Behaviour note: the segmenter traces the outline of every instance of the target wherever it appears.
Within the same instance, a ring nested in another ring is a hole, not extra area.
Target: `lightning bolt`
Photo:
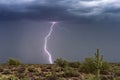
[[[53,64],[53,62],[51,54],[48,50],[47,47],[48,40],[50,37],[53,31],[54,25],[57,23],[55,22],[51,22],[52,24],[48,33],[45,37],[44,50],[47,55],[48,55],[50,64]]]

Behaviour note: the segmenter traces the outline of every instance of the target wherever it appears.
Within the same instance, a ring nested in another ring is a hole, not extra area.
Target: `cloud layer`
[[[115,10],[119,10],[120,8],[119,3],[120,5],[120,1],[116,0],[93,0],[91,1],[79,1],[77,6],[75,8],[74,6],[73,13],[75,11],[76,14],[80,14],[82,12],[79,10],[85,10],[85,12],[83,12],[83,15],[94,15],[105,14],[109,13],[109,14],[113,13],[117,13],[113,11]],[[110,10],[112,11],[109,11]]]
[[[0,3],[1,4],[13,5],[16,4],[23,4],[35,1],[36,0],[1,0]]]
[[[59,19],[63,20],[63,18],[65,19],[74,18],[78,18],[76,19],[83,17],[97,17],[101,18],[102,15],[102,19],[103,18],[107,16],[108,17],[116,17],[116,18],[120,17],[120,1],[118,0],[59,0],[61,1],[53,0],[18,0],[1,0],[0,3],[0,14],[3,20],[4,19],[14,19],[25,18],[30,19],[28,18],[35,19],[46,19],[48,20],[53,18],[55,19]]]

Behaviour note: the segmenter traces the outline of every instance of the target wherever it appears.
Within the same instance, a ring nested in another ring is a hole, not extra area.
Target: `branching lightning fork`
[[[48,55],[50,64],[53,64],[53,62],[51,54],[48,50],[47,47],[48,49],[47,42],[48,44],[48,39],[49,39],[53,31],[54,27],[54,25],[58,22],[51,22],[49,23],[53,23],[52,24],[48,33],[45,37],[44,50],[47,55]]]

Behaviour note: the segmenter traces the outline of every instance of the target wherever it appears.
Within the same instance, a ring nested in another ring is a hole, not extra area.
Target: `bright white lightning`
[[[52,23],[51,28],[50,26],[50,31],[48,33],[45,37],[44,50],[47,55],[48,55],[50,64],[53,64],[52,56],[51,55],[47,48],[48,39],[49,39],[53,31],[54,25],[57,23],[55,22],[49,22]]]

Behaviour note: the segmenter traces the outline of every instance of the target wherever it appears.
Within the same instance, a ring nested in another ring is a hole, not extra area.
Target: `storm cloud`
[[[98,20],[102,20],[107,18],[111,18],[116,17],[118,20],[119,22],[120,12],[120,7],[119,5],[120,1],[116,0],[62,0],[58,1],[54,0],[19,0],[21,1],[13,0],[8,0],[10,1],[5,0],[1,0],[0,3],[0,20],[7,20],[12,19],[10,20],[23,19],[30,19],[47,20],[76,20],[76,21],[80,20],[84,18],[85,19],[92,18],[90,19],[97,20],[93,18],[95,17],[96,18],[97,16]]]

